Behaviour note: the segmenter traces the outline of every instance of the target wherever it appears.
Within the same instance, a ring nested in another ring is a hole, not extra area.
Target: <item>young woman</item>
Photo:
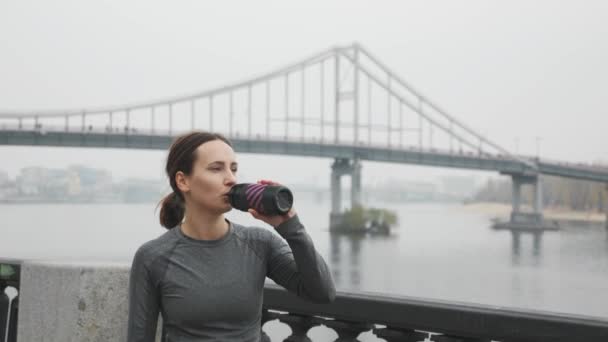
[[[135,254],[130,274],[129,291],[128,342],[152,342],[155,338],[159,311],[162,315],[165,342],[214,341],[260,341],[264,282],[267,277],[299,296],[315,302],[328,303],[335,298],[335,287],[327,264],[314,248],[313,243],[293,208],[286,215],[264,216],[252,209],[248,210],[254,217],[274,227],[278,235],[267,229],[256,227],[246,227],[228,220],[223,215],[232,209],[226,193],[236,184],[237,163],[231,143],[222,135],[196,131],[177,137],[170,148],[166,165],[166,171],[173,192],[163,199],[159,222],[169,230],[157,238],[142,245]],[[258,183],[278,184],[265,180]]]

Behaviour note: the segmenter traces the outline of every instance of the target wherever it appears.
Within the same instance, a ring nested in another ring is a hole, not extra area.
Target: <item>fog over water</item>
[[[330,266],[339,291],[365,291],[388,294],[433,298],[608,317],[606,306],[608,282],[608,234],[604,228],[580,227],[565,227],[559,232],[546,232],[540,238],[536,248],[532,234],[522,234],[518,246],[509,232],[491,230],[489,215],[466,209],[458,204],[413,203],[409,204],[373,203],[399,212],[399,223],[390,236],[365,236],[330,234],[328,228],[329,200],[317,200],[305,194],[296,195],[296,209],[318,249]],[[0,250],[2,255],[18,258],[88,260],[130,263],[137,246],[167,231],[158,224],[158,212],[154,213],[155,204],[50,205],[0,205],[0,213],[4,221]],[[232,210],[227,217],[242,224],[270,227],[243,212]]]

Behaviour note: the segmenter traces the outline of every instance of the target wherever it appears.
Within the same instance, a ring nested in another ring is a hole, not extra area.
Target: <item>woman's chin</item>
[[[233,209],[232,205],[228,202],[229,203],[225,203],[222,207],[224,211],[224,212],[228,212],[232,210]]]

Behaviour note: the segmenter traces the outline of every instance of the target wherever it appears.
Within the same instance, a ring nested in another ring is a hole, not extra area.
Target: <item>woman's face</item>
[[[185,177],[185,181],[189,190],[186,195],[195,207],[205,208],[203,210],[219,213],[224,213],[232,209],[226,194],[236,182],[237,164],[234,151],[229,145],[220,140],[213,140],[200,145],[195,152],[197,156],[193,166],[191,175]]]

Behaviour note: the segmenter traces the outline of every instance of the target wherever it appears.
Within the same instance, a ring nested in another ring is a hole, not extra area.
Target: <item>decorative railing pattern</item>
[[[362,332],[371,331],[377,336],[389,342],[398,341],[433,341],[437,342],[494,341],[510,342],[521,341],[547,342],[576,341],[608,341],[608,320],[597,318],[519,309],[514,309],[464,303],[403,297],[397,297],[365,293],[339,293],[334,303],[324,305],[306,302],[276,286],[267,286],[264,299],[265,321],[277,319],[292,328],[293,334],[285,341],[307,341],[306,332],[314,326],[323,325],[335,330],[339,337],[336,341],[358,341],[357,336]]]

